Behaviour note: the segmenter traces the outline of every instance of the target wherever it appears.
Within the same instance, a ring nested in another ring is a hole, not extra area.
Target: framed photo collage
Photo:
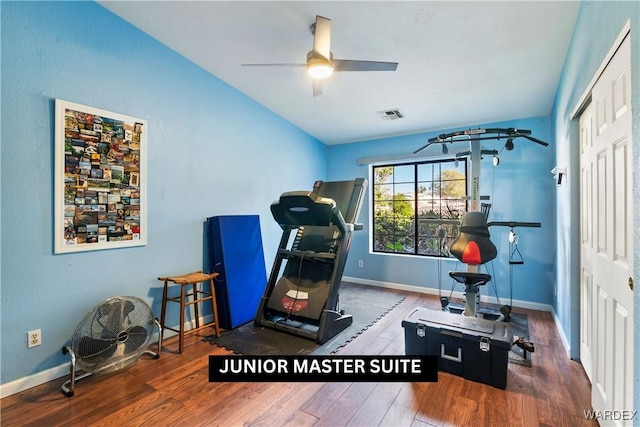
[[[147,124],[143,120],[87,106],[56,99],[55,132],[55,213],[54,252],[62,253],[146,245],[146,142]]]

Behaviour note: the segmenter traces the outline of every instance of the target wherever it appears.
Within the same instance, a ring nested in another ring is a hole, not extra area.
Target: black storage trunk
[[[506,389],[508,357],[513,338],[510,325],[504,322],[496,322],[474,317],[468,317],[458,314],[421,308],[416,308],[402,321],[405,337],[405,352],[407,356],[422,355],[439,355],[439,370],[462,376],[467,379],[488,384],[501,389]]]

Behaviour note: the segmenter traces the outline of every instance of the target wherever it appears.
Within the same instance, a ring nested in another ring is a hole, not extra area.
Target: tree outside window
[[[467,210],[466,159],[456,161],[446,160],[375,166],[372,170],[373,178],[373,248],[374,252],[398,253],[431,256],[448,257],[450,244],[458,234],[460,220]]]

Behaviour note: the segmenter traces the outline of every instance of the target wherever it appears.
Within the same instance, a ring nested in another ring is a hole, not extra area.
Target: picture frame
[[[143,246],[147,245],[146,160],[148,126],[145,120],[60,99],[55,99],[54,204],[54,254]]]

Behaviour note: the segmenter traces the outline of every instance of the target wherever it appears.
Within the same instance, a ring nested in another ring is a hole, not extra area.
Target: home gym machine
[[[314,340],[321,345],[353,323],[353,318],[339,309],[339,288],[349,250],[353,232],[364,227],[356,223],[367,185],[367,179],[359,178],[351,181],[316,182],[312,191],[296,191],[283,193],[271,206],[272,215],[283,231],[272,270],[254,322],[256,326],[264,326]]]
[[[462,316],[448,311],[448,298],[441,298],[442,310],[415,309],[406,316],[402,323],[405,339],[405,354],[410,355],[437,355],[439,359],[439,369],[500,388],[506,388],[508,353],[513,345],[517,345],[527,351],[533,351],[533,344],[513,335],[509,322],[510,306],[505,306],[501,321],[488,320],[479,316],[479,287],[491,281],[493,276],[479,272],[479,266],[496,258],[497,250],[490,238],[489,225],[524,225],[530,223],[487,223],[490,204],[480,204],[480,162],[482,155],[492,154],[494,167],[500,163],[495,150],[481,150],[480,141],[487,139],[506,139],[505,149],[510,150],[514,148],[513,139],[522,137],[544,146],[548,144],[530,136],[530,131],[511,128],[503,129],[471,129],[430,138],[427,144],[414,152],[415,154],[436,143],[443,144],[443,154],[448,153],[444,144],[460,141],[469,141],[470,151],[460,154],[471,157],[471,175],[469,183],[470,202],[468,212],[462,217],[459,236],[451,243],[450,253],[468,266],[466,271],[453,271],[448,274],[456,281],[465,284],[465,305]],[[520,252],[510,253],[510,258]]]
[[[469,156],[471,160],[471,178],[469,186],[470,204],[468,213],[462,218],[459,235],[450,246],[450,254],[467,265],[467,272],[456,271],[448,272],[451,278],[465,286],[465,307],[459,310],[466,316],[475,317],[491,314],[493,319],[508,321],[512,305],[512,297],[513,265],[523,263],[516,243],[515,250],[511,251],[511,240],[509,261],[510,271],[510,305],[501,305],[499,314],[490,313],[488,310],[480,311],[480,287],[491,281],[491,275],[479,272],[479,266],[496,258],[497,249],[490,239],[489,226],[511,226],[510,236],[515,236],[514,227],[540,227],[540,223],[530,222],[487,222],[491,205],[487,203],[481,203],[481,199],[489,198],[480,196],[480,161],[484,155],[491,155],[494,167],[499,165],[498,150],[481,150],[480,141],[487,140],[506,140],[504,147],[508,152],[514,149],[514,139],[521,137],[543,146],[549,146],[547,143],[531,136],[531,130],[511,128],[490,128],[486,129],[473,129],[442,134],[428,140],[428,143],[414,152],[415,154],[434,144],[443,144],[443,150],[449,143],[469,141],[469,151],[456,154],[456,159],[460,156]],[[443,310],[447,311],[450,307],[449,298],[440,296]],[[520,258],[514,260],[514,255],[520,256]],[[498,302],[499,296],[494,284]]]

